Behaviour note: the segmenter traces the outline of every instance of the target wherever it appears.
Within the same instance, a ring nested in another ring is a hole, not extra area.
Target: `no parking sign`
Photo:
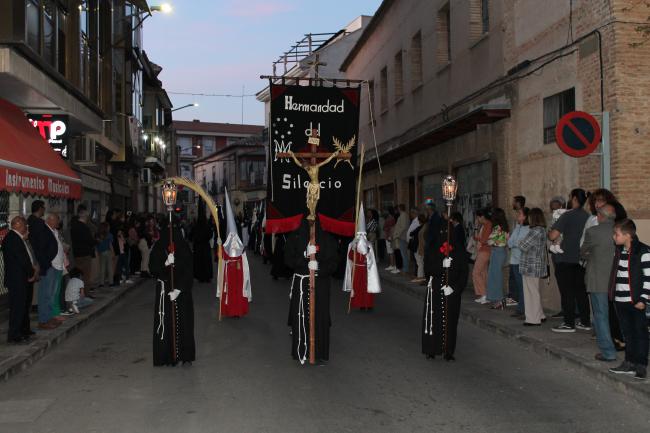
[[[560,119],[556,127],[556,142],[562,151],[568,155],[574,157],[583,157],[588,155],[594,151],[600,143],[601,139],[601,130],[598,122],[595,117],[585,112],[579,111],[575,111],[567,114]]]

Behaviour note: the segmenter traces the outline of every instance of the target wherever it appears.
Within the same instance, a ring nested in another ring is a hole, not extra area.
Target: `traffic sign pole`
[[[610,127],[609,112],[605,110],[602,114],[601,123],[602,134],[601,143],[601,187],[606,189],[611,190],[611,161],[610,138]]]

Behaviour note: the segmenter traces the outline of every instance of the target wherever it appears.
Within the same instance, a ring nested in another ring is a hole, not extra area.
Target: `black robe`
[[[174,365],[178,362],[191,362],[195,360],[194,317],[192,296],[193,274],[193,261],[192,252],[188,244],[183,238],[180,229],[174,228],[173,238],[175,247],[174,288],[179,289],[181,292],[175,302],[171,301],[168,295],[171,290],[171,266],[164,266],[168,255],[169,239],[169,230],[165,227],[161,232],[160,238],[153,246],[150,258],[150,272],[157,280],[154,306],[153,349],[153,366],[168,365]],[[174,330],[173,315],[175,319],[176,330]],[[164,317],[161,313],[164,306]]]
[[[292,282],[289,318],[289,325],[292,330],[292,341],[291,356],[295,359],[303,358],[309,360],[309,277],[302,278],[298,275],[309,276],[308,263],[309,259],[304,256],[309,240],[309,224],[304,220],[298,230],[288,234],[284,254],[286,265],[294,270],[295,274]],[[323,231],[317,224],[316,235],[316,243],[318,250],[316,257],[319,267],[315,281],[315,358],[320,361],[329,361],[330,329],[331,325],[330,308],[330,277],[335,270],[338,262],[337,241],[333,235]],[[304,312],[304,320],[302,320],[301,312]]]
[[[193,241],[194,274],[194,278],[203,283],[207,283],[211,281],[213,277],[213,253],[209,242],[212,237],[212,231],[205,217],[201,220],[200,216],[194,229],[192,237]]]
[[[448,285],[454,290],[451,295],[445,297],[442,287],[445,282],[445,273],[441,263],[445,256],[440,250],[447,240],[447,222],[435,213],[429,222],[425,250],[425,259],[424,268],[427,279],[431,278],[431,290],[427,289],[425,299],[421,331],[422,341],[422,353],[430,356],[441,355],[452,357],[455,351],[457,336],[457,329],[460,312],[462,293],[467,284],[469,259],[466,251],[464,230],[461,224],[452,229],[452,234],[449,241],[452,249],[450,255],[452,262],[449,271],[449,278]]]
[[[272,266],[270,273],[274,279],[283,278],[290,278],[293,274],[292,270],[285,260],[285,247],[287,235],[281,234],[276,234],[276,240],[271,259]]]

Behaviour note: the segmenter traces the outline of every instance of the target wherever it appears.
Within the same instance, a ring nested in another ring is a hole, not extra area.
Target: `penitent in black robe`
[[[309,359],[309,278],[308,259],[304,256],[309,240],[309,224],[304,220],[298,230],[288,234],[284,253],[286,265],[294,270],[290,295],[289,322],[292,332],[292,338],[291,357],[303,361]],[[315,317],[315,358],[320,361],[329,361],[330,329],[331,325],[330,308],[330,278],[338,263],[337,242],[334,236],[321,230],[317,224],[316,233],[316,243],[318,250],[316,257],[319,267],[315,281],[315,300],[316,304]]]
[[[198,217],[197,222],[192,234],[193,253],[194,263],[194,276],[199,282],[206,283],[210,282],[213,277],[213,253],[210,244],[210,240],[213,234],[210,226],[205,215],[205,206],[201,200],[199,204]]]
[[[448,285],[454,290],[451,295],[445,296],[442,290],[445,280],[444,271],[442,262],[445,256],[440,249],[447,240],[447,222],[435,213],[428,223],[424,267],[428,282],[431,277],[431,290],[427,289],[427,295],[425,299],[421,331],[422,337],[422,353],[432,357],[438,355],[444,355],[446,359],[452,359],[456,348],[457,329],[460,312],[462,293],[467,284],[468,276],[468,256],[466,251],[464,230],[461,225],[452,228],[450,239],[452,264],[449,270],[449,278]]]
[[[153,366],[174,365],[179,362],[191,362],[195,360],[194,317],[192,294],[193,276],[193,261],[192,252],[188,244],[183,238],[181,231],[175,227],[173,235],[175,253],[174,278],[174,288],[182,291],[173,303],[168,295],[171,290],[171,266],[164,266],[168,255],[169,241],[169,232],[167,228],[162,228],[160,238],[153,246],[150,258],[150,272],[157,280],[154,313],[153,340]]]

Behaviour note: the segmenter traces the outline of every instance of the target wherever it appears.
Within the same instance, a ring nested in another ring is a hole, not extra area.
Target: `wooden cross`
[[[308,144],[310,144],[310,152],[302,152],[294,153],[295,156],[301,159],[307,159],[310,161],[310,165],[314,166],[318,164],[318,159],[326,159],[330,157],[332,153],[318,151],[318,147],[320,144],[320,139],[317,129],[312,129],[311,135],[308,140]],[[346,160],[350,160],[352,156],[350,153],[341,153],[335,158]],[[292,158],[292,154],[286,152],[276,153],[276,158]]]
[[[332,153],[322,152],[318,152],[318,147],[320,143],[320,139],[317,129],[312,129],[308,142],[310,146],[310,152],[301,152],[297,153],[289,152],[277,153],[276,156],[280,158],[290,158],[303,169],[306,170],[310,177],[310,182],[307,191],[307,206],[310,211],[308,218],[310,229],[310,239],[309,244],[316,246],[315,219],[315,211],[320,193],[320,184],[318,180],[318,174],[320,167],[326,164],[331,160],[335,158],[349,160],[352,155],[348,152],[337,151]],[[309,344],[309,360],[310,364],[315,364],[315,271],[310,268],[309,313],[309,327],[310,331]],[[300,163],[298,158],[309,160],[310,164]],[[316,254],[311,254],[309,258],[312,261],[316,261]]]

